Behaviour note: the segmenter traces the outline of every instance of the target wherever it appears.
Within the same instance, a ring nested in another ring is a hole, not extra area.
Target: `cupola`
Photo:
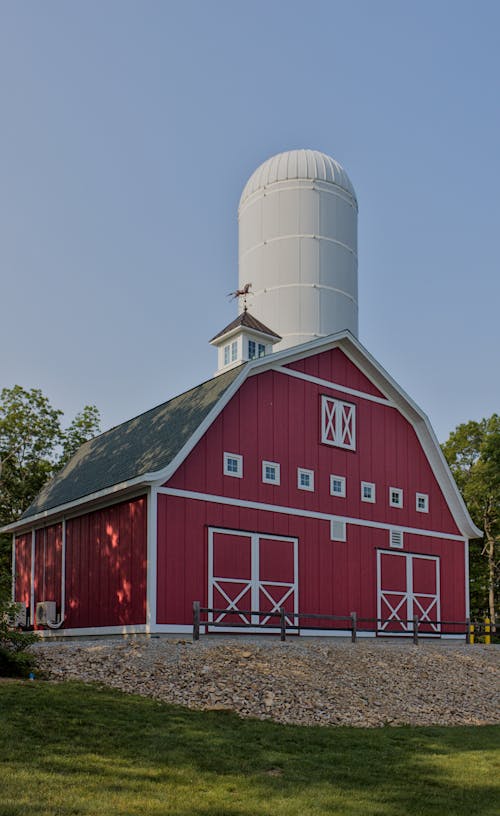
[[[273,345],[279,342],[282,338],[250,314],[245,306],[241,314],[210,340],[210,344],[216,347],[218,351],[218,365],[216,374],[222,373],[245,362],[271,353]]]

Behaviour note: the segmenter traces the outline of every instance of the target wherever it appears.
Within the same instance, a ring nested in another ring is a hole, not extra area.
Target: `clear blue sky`
[[[102,412],[104,430],[210,377],[216,367],[215,352],[206,342],[237,313],[225,296],[237,283],[237,203],[246,179],[263,160],[279,151],[306,146],[327,152],[343,164],[353,181],[359,201],[360,340],[429,415],[441,441],[458,423],[500,411],[500,2],[454,0],[307,2],[288,0],[144,2],[4,2],[0,0],[0,386],[40,387],[69,420],[86,403],[95,403]]]

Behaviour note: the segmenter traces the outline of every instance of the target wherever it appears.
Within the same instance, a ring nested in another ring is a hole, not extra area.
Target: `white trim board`
[[[146,631],[152,631],[156,623],[157,607],[157,499],[157,490],[153,485],[148,492],[147,499],[146,563]]]
[[[147,634],[145,623],[139,625],[110,626],[81,628],[51,630],[45,629],[40,629],[36,630],[36,634],[44,639],[47,638],[53,638],[58,639],[62,637],[85,636],[90,637],[94,635],[122,635]],[[193,627],[189,627],[191,631]]]
[[[366,400],[378,403],[389,407],[396,408],[395,403],[387,399],[379,397],[326,380],[283,366],[278,365],[273,367],[274,370],[281,374],[315,384],[325,388],[347,394]]]
[[[329,522],[334,521],[340,521],[354,525],[377,529],[390,530],[394,528],[394,524],[385,523],[368,520],[313,511],[285,506],[267,504],[259,502],[180,489],[159,487],[157,491],[159,495],[165,495],[183,498],[192,499],[227,505],[297,516],[304,518],[312,518]],[[464,541],[463,536],[397,525],[398,529],[406,533],[441,539],[456,541]]]

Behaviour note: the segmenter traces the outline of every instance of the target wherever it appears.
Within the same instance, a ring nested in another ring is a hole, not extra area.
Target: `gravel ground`
[[[416,646],[406,641],[361,640],[356,645],[340,639],[302,639],[281,643],[274,639],[213,636],[194,644],[189,641],[166,638],[140,638],[43,642],[34,646],[41,669],[50,680],[72,679],[97,683],[195,709],[230,709],[243,716],[270,719],[281,723],[339,725],[374,727],[385,725],[478,725],[500,723],[500,646],[468,645],[457,642],[421,642]]]

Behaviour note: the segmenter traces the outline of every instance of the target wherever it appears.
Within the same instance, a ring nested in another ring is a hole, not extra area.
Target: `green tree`
[[[65,431],[61,426],[62,411],[54,408],[40,389],[27,390],[18,385],[11,388],[4,388],[0,394],[0,527],[17,520],[27,508],[44,485],[68,460],[82,443],[98,433],[100,421],[99,410],[94,406],[85,406]],[[0,575],[10,568],[10,538],[4,536],[0,543]]]
[[[62,453],[57,463],[57,469],[62,468],[84,442],[92,438],[99,433],[100,427],[100,413],[96,406],[87,405],[76,416],[63,434],[62,443]]]
[[[443,451],[475,524],[484,531],[484,539],[472,542],[470,552],[471,611],[476,615],[488,614],[494,624],[496,620],[496,608],[500,587],[500,416],[494,414],[489,418],[485,418],[478,422],[472,421],[458,426],[443,445]]]

